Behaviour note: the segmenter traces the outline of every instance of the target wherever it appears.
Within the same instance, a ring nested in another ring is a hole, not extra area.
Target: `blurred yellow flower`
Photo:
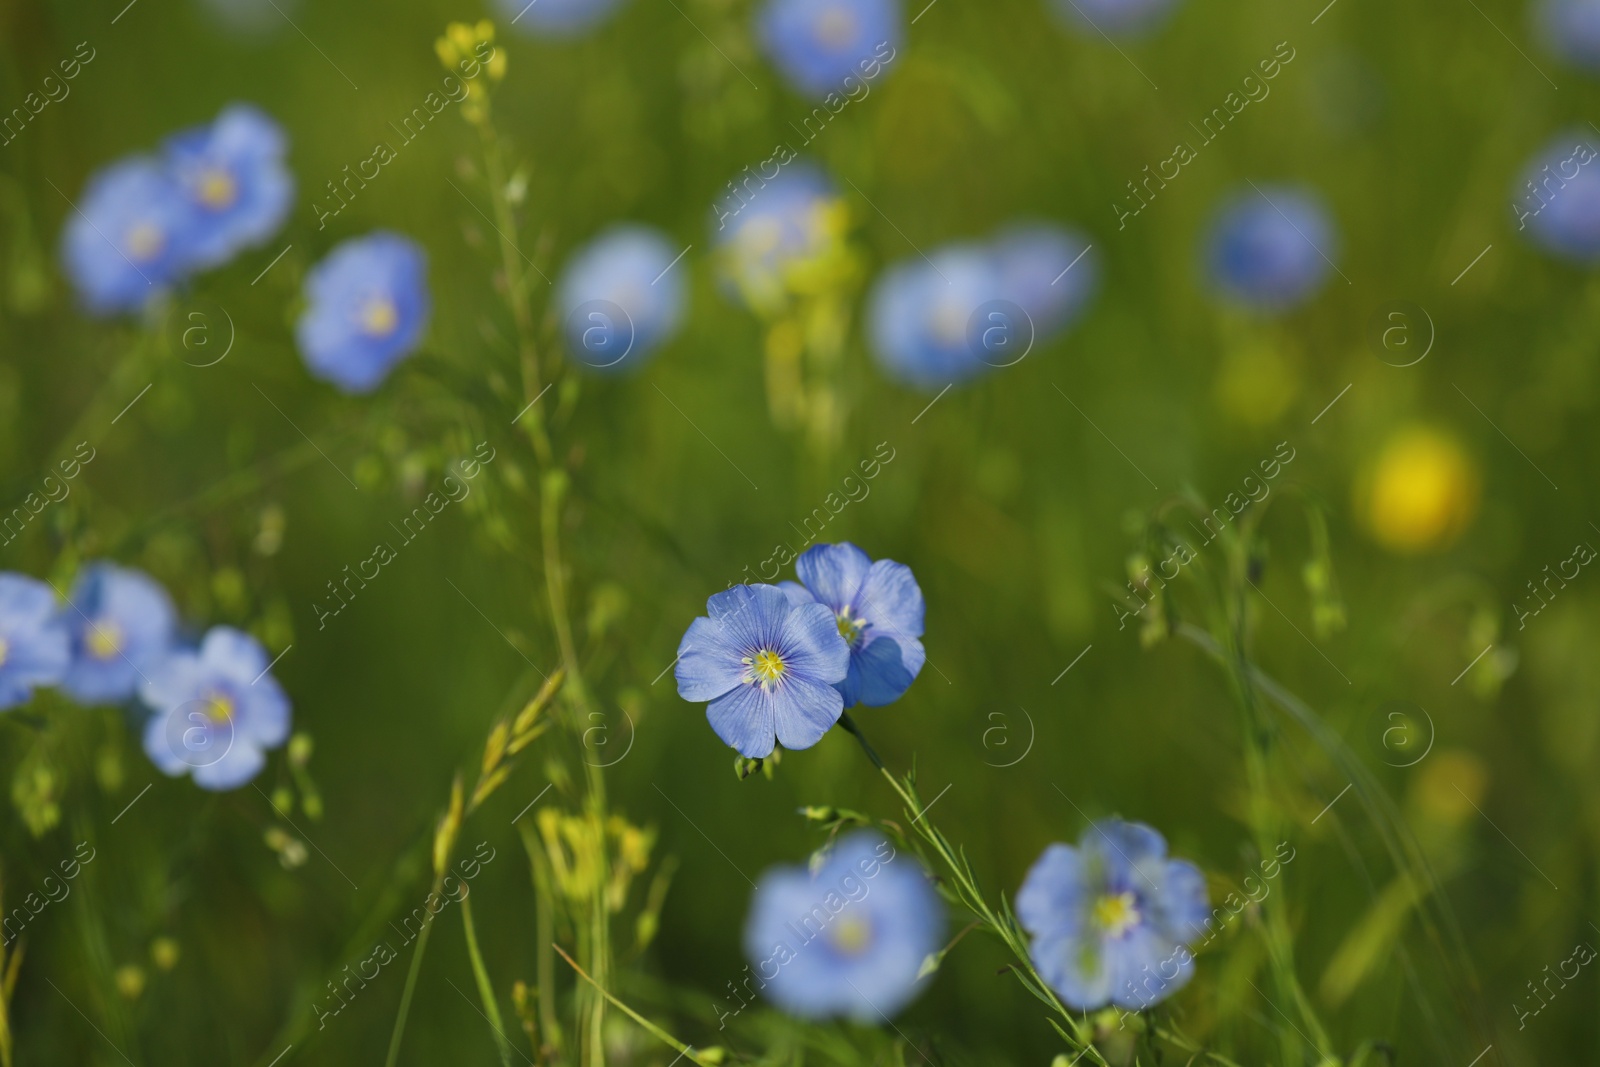
[[[1399,432],[1388,441],[1367,476],[1357,482],[1355,506],[1378,541],[1395,552],[1416,553],[1444,547],[1458,536],[1476,513],[1479,491],[1477,472],[1468,456],[1454,438],[1424,427],[1413,427]]]

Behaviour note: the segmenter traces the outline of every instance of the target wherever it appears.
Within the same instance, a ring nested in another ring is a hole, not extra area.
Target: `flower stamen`
[[[1098,897],[1093,908],[1093,922],[1110,937],[1119,937],[1140,923],[1141,915],[1137,908],[1135,896],[1131,891],[1113,894],[1109,893]]]

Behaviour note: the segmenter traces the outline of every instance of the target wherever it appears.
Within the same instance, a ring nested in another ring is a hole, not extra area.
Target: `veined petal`
[[[821,544],[813,546],[800,556],[796,563],[796,572],[800,580],[817,599],[837,612],[845,606],[858,607],[856,600],[873,562],[865,552],[853,544],[846,542],[838,544]]]
[[[785,622],[780,651],[791,673],[831,685],[844,679],[849,668],[850,649],[839,631],[835,616],[826,605],[814,602],[790,608],[789,616]]]
[[[742,651],[731,643],[725,630],[710,618],[700,617],[691,623],[679,646],[675,675],[680,696],[691,702],[710,701],[727,693],[742,682],[746,669],[741,661]]]
[[[873,628],[899,640],[906,638],[919,638],[924,632],[925,603],[922,593],[909,567],[891,560],[878,560],[872,564],[860,591],[859,602],[851,604]]]
[[[771,755],[775,744],[774,712],[772,703],[756,684],[738,686],[707,705],[707,718],[715,733],[727,744],[748,758],[763,758]]]
[[[783,623],[789,612],[789,598],[776,586],[758,584],[737,586],[711,596],[707,602],[708,616],[721,628],[726,645],[742,650],[741,655],[775,642],[781,633]]]
[[[840,694],[832,685],[801,676],[785,677],[782,684],[774,687],[770,694],[773,722],[778,741],[787,749],[795,750],[808,748],[817,743],[838,720],[843,710],[843,701]]]
[[[776,584],[789,599],[791,604],[796,606],[816,602],[816,598],[802,585],[794,581],[786,580]]]

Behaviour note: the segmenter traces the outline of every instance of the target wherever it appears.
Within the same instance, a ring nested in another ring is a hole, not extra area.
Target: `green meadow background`
[[[1149,823],[1207,872],[1217,903],[1252,869],[1239,721],[1222,672],[1182,639],[1145,646],[1112,607],[1147,514],[1181,490],[1217,505],[1285,441],[1257,597],[1258,663],[1318,713],[1376,778],[1438,873],[1442,953],[1361,806],[1327,752],[1285,719],[1277,783],[1296,855],[1272,886],[1295,930],[1301,978],[1341,1048],[1381,1038],[1401,1064],[1536,1063],[1581,1063],[1599,1039],[1600,977],[1586,969],[1519,1030],[1529,985],[1599,935],[1600,581],[1585,571],[1520,631],[1512,602],[1597,530],[1593,484],[1600,287],[1591,273],[1549,260],[1516,232],[1508,201],[1522,163],[1556,134],[1600,116],[1597,84],[1539,49],[1521,0],[1448,5],[1186,0],[1161,33],[1119,48],[1065,31],[1040,0],[941,0],[921,13],[892,69],[806,149],[839,180],[868,271],[1028,216],[1082,227],[1102,265],[1100,293],[1072,330],[1017,364],[935,398],[887,380],[855,332],[840,379],[851,410],[841,441],[820,461],[767,417],[760,323],[717,284],[708,209],[738,170],[766,159],[810,109],[757,53],[746,0],[632,0],[596,33],[572,42],[526,39],[479,3],[267,4],[259,30],[227,30],[194,0],[7,1],[0,10],[0,105],[9,110],[85,40],[96,58],[0,155],[0,505],[19,503],[80,440],[97,450],[70,493],[0,552],[0,567],[68,582],[78,559],[109,555],[162,579],[193,626],[231,622],[263,636],[314,750],[322,819],[278,820],[265,795],[288,780],[280,753],[253,787],[215,796],[153,770],[131,726],[57,702],[0,716],[0,774],[47,757],[62,773],[60,824],[36,838],[13,808],[0,823],[0,873],[9,905],[88,839],[97,857],[29,930],[11,1007],[18,1064],[122,1062],[105,1033],[137,1064],[268,1064],[328,977],[372,949],[362,921],[391,896],[403,913],[427,894],[427,844],[457,768],[473,771],[486,730],[558,660],[546,613],[527,443],[512,429],[510,323],[495,295],[475,132],[450,108],[321,231],[309,203],[442,81],[431,43],[448,21],[496,17],[510,66],[493,108],[527,176],[523,251],[551,278],[573,249],[614,220],[644,220],[689,246],[690,307],[682,333],[636,376],[587,379],[554,428],[574,488],[563,519],[576,616],[614,616],[587,669],[602,707],[609,799],[679,862],[656,941],[619,979],[619,991],[699,1048],[716,1043],[752,877],[821,843],[795,809],[825,802],[899,819],[895,798],[842,731],[749,781],[664,671],[707,596],[761,564],[863,459],[894,456],[824,533],[912,566],[926,596],[928,665],[900,703],[856,716],[892,768],[915,767],[943,831],[965,846],[991,897],[1012,894],[1039,851],[1109,813]],[[281,238],[206,276],[173,304],[231,320],[236,344],[214,367],[184,351],[174,328],[84,318],[56,264],[59,232],[89,173],[239,100],[257,103],[285,126],[300,193]],[[291,339],[301,277],[336,241],[383,227],[426,246],[435,311],[428,346],[371,398],[348,398],[308,376]],[[1275,321],[1225,308],[1205,287],[1198,246],[1214,204],[1246,181],[1311,184],[1338,220],[1337,271],[1307,306]],[[965,939],[897,1027],[943,1063],[1046,1063],[1062,1047],[994,944]],[[1460,442],[1482,487],[1472,519],[1455,543],[1417,556],[1386,551],[1362,523],[1354,486],[1393,432],[1420,422]],[[462,831],[496,851],[472,886],[488,967],[500,989],[534,975],[533,889],[512,820],[551,781],[537,756]],[[1178,1016],[1245,1063],[1279,1062],[1259,940],[1243,922],[1202,955]],[[423,969],[402,1063],[491,1063],[495,1053],[451,914]],[[312,605],[481,440],[496,451],[483,477],[322,629]],[[1295,59],[1122,230],[1112,204],[1285,41]],[[381,1063],[403,982],[400,962],[284,1063]],[[1299,569],[1311,550],[1295,491],[1325,502],[1347,629],[1315,634]],[[1379,359],[1371,324],[1397,300],[1424,308],[1435,339],[1425,360],[1403,369]],[[1432,748],[1397,747],[1384,711],[1398,700],[1426,709]],[[618,1033],[616,1062],[668,1064],[671,1050]],[[287,869],[266,838],[274,829],[308,842],[305,863]],[[180,948],[170,971],[150,963],[159,936]],[[130,965],[145,977],[134,998],[113,977]]]

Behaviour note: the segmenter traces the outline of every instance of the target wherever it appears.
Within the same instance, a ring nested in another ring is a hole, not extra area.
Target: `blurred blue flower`
[[[975,315],[982,305],[1004,297],[1004,282],[995,258],[985,246],[958,243],[936,251],[930,259],[908,259],[888,268],[878,280],[868,298],[868,330],[876,360],[890,376],[917,388],[936,389],[973,377],[987,368],[980,345],[969,335]]]
[[[813,601],[826,605],[834,615],[836,627],[850,649],[849,672],[836,686],[847,708],[860,704],[879,707],[894,702],[907,690],[925,662],[925,652],[920,640],[924,626],[924,598],[909,567],[890,560],[873,561],[860,547],[847,543],[814,545],[799,557],[795,565],[801,584],[786,581],[779,586],[797,605]]]
[[[1590,263],[1600,260],[1600,162],[1595,161],[1600,144],[1593,138],[1575,130],[1548,143],[1524,170],[1521,183],[1513,191],[1513,211],[1520,229],[1526,229],[1533,240],[1548,251],[1569,260]]]
[[[92,177],[81,199],[69,215],[63,235],[62,253],[65,267],[86,308],[97,315],[138,310],[177,279],[188,264],[190,243],[197,222],[193,209],[166,168],[148,157],[134,157],[112,164]]]
[[[776,305],[788,289],[792,274],[808,265],[827,262],[835,258],[843,247],[840,201],[833,183],[816,166],[804,162],[790,164],[769,180],[747,177],[733,195],[724,198],[714,239],[719,246],[723,276],[747,303],[758,310]]]
[[[120,701],[134,695],[143,672],[151,669],[168,652],[176,624],[175,610],[164,588],[143,572],[106,563],[94,563],[84,568],[75,583],[63,617],[70,635],[71,662],[61,683],[64,690],[81,703],[94,704]]]
[[[395,363],[417,348],[428,320],[430,308],[425,255],[420,246],[404,236],[382,231],[340,243],[307,276],[304,289],[308,306],[297,324],[296,336],[303,356],[312,373],[351,393],[371,392],[387,375]]]
[[[44,583],[23,575],[0,572],[0,711],[27,702],[35,687],[58,684],[68,664],[68,634],[58,612],[53,590]]]
[[[1099,271],[1096,255],[1090,251],[1090,243],[1078,232],[1049,223],[1028,222],[1007,227],[996,236],[992,246],[1005,297],[1023,307],[1041,339],[1066,327],[1084,308],[1096,291]]]
[[[575,37],[590,31],[610,16],[622,0],[496,0],[497,5],[514,28],[529,35],[555,37]]]
[[[673,267],[680,253],[661,231],[643,225],[621,224],[610,228],[572,255],[557,284],[556,302],[564,321],[569,350],[580,364],[598,369],[629,369],[637,366],[678,330],[686,300],[685,268]]]
[[[282,746],[290,731],[290,702],[277,681],[268,672],[270,661],[265,650],[254,638],[236,629],[218,626],[207,632],[198,650],[176,651],[149,670],[139,694],[153,712],[145,727],[144,748],[151,761],[169,777],[190,773],[198,786],[211,790],[234,789],[253,779],[265,763],[264,751]]]
[[[1087,36],[1099,37],[1102,32],[1109,37],[1135,38],[1152,32],[1161,26],[1177,4],[1177,0],[1051,0],[1054,9],[1067,25]]]
[[[1043,979],[1075,1010],[1093,1010],[1109,1003],[1128,1010],[1146,1007],[1182,987],[1193,974],[1193,958],[1187,946],[1201,934],[1209,907],[1203,874],[1190,862],[1166,859],[1166,843],[1160,834],[1146,825],[1113,819],[1089,826],[1076,846],[1051,844],[1028,873],[1016,899],[1016,914],[1023,928],[1033,936],[1029,955]]]
[[[1307,299],[1321,286],[1331,266],[1327,257],[1336,254],[1337,238],[1333,221],[1320,197],[1306,189],[1274,186],[1239,193],[1223,205],[1212,228],[1207,248],[1207,260],[1214,281],[1227,296],[1262,311],[1283,311]]]
[[[757,35],[772,62],[802,94],[820,99],[833,92],[842,100],[853,86],[846,78],[859,82],[866,71],[892,59],[903,40],[901,0],[769,0],[757,17]]]
[[[912,858],[899,856],[889,842],[872,831],[859,831],[841,838],[812,873],[804,867],[778,867],[764,873],[754,891],[743,943],[764,991],[784,1011],[803,1018],[847,1017],[873,1024],[905,1007],[921,989],[918,977],[924,959],[939,949],[946,922],[943,904],[924,870]]]
[[[212,124],[184,131],[167,140],[165,156],[179,186],[194,209],[196,225],[186,251],[186,267],[205,268],[221,264],[241,250],[261,244],[280,228],[292,203],[294,182],[284,162],[286,140],[279,125],[253,106],[235,104],[223,110]]]
[[[1546,47],[1566,62],[1592,72],[1600,72],[1600,0],[1541,0],[1532,8],[1536,30]]]
[[[675,674],[680,696],[692,702],[708,702],[707,717],[718,737],[747,757],[767,757],[778,742],[792,751],[816,744],[843,712],[843,699],[835,686],[848,675],[850,653],[830,611],[820,603],[793,604],[785,592],[773,585],[738,585],[707,599],[708,616],[694,619],[680,643]]]

